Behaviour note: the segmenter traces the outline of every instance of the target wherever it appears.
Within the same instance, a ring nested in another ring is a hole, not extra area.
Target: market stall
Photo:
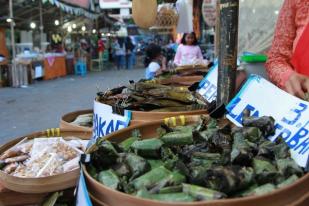
[[[44,80],[47,80],[56,78],[64,76],[66,76],[67,72],[66,65],[66,58],[64,54],[48,54],[48,53],[44,55]]]
[[[125,85],[97,92],[93,109],[68,113],[61,118],[60,125],[61,129],[50,129],[16,138],[0,147],[0,205],[41,204],[45,200],[53,206],[61,196],[66,198],[66,203],[81,206],[103,205],[116,206],[122,205],[131,206],[208,206],[212,205],[233,206],[252,205],[263,206],[269,204],[281,206],[285,205],[306,206],[309,201],[309,151],[308,134],[309,102],[289,95],[259,75],[251,75],[241,89],[237,90],[237,76],[238,20],[239,0],[219,0],[218,5],[218,61],[210,68],[206,65],[186,65],[158,74],[151,80],[142,79],[137,82],[131,81]],[[145,14],[145,10],[141,9],[141,1],[133,0],[134,16],[145,29],[152,25],[164,27],[159,20],[165,19],[175,9],[167,6],[157,10],[156,0],[150,6],[152,17],[141,22],[140,13]],[[65,54],[48,53],[42,56],[44,60],[44,79],[51,79],[66,75]],[[242,62],[265,62],[265,56],[248,55],[241,58]],[[177,25],[173,23],[168,26],[167,31]],[[18,202],[14,202],[14,196],[19,197]],[[63,191],[69,195],[62,195]]]

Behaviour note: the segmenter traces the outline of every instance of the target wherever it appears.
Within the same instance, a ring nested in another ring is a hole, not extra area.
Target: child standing
[[[154,44],[149,45],[149,46],[146,51],[145,64],[146,70],[145,74],[145,78],[149,80],[153,79],[156,75],[160,74],[163,70],[166,70],[166,59],[162,54],[162,48]]]
[[[200,47],[198,46],[198,42],[196,36],[194,32],[190,32],[192,33],[185,33],[182,38],[181,43],[177,49],[177,51],[174,59],[174,63],[178,66],[193,64],[197,62],[202,62],[203,60],[203,56]]]

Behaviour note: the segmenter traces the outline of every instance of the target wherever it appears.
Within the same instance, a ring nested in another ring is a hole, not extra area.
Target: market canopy
[[[45,32],[50,31],[57,30],[54,23],[55,20],[63,20],[62,23],[64,26],[68,23],[74,23],[78,25],[88,23],[86,22],[97,20],[99,28],[108,25],[112,25],[117,20],[109,17],[106,12],[100,10],[98,1],[88,0],[44,0],[13,0],[13,15],[16,28],[22,30],[28,30],[31,28],[29,26],[31,22],[35,22],[38,28],[40,24],[40,3],[42,7],[43,24]],[[0,8],[0,27],[5,28],[9,28],[9,23],[5,20],[9,19],[9,5],[7,0],[0,0],[1,7]]]

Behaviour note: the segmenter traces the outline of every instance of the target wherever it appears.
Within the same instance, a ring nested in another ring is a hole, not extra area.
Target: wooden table
[[[67,72],[66,69],[66,65],[65,56],[55,56],[50,59],[50,62],[47,58],[49,57],[45,57],[44,60],[44,80],[54,79],[59,77],[66,76]]]

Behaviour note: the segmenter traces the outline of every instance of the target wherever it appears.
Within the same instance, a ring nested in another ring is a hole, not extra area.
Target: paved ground
[[[47,128],[58,127],[60,118],[63,114],[77,110],[92,108],[95,95],[98,89],[103,90],[126,83],[130,80],[138,80],[144,76],[144,69],[134,69],[132,70],[110,70],[101,72],[91,73],[85,77],[71,76],[54,80],[36,82],[27,88],[0,88],[0,145],[4,143],[8,140],[18,136],[28,134],[34,131],[43,130]]]

